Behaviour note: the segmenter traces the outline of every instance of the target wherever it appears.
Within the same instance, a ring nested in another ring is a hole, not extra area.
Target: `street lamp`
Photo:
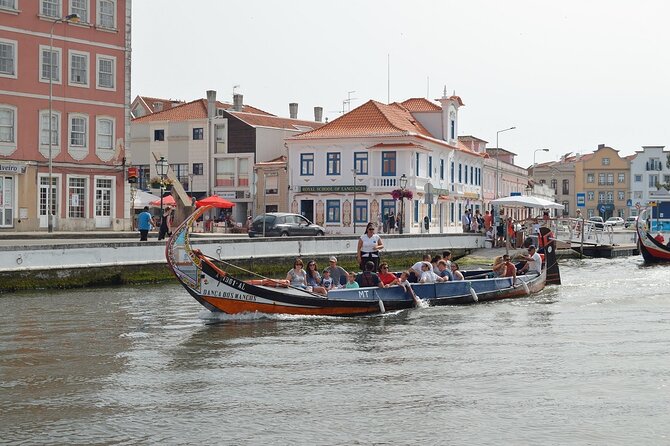
[[[402,174],[399,180],[399,183],[401,192],[401,196],[400,198],[401,202],[400,211],[400,221],[398,222],[399,226],[399,234],[403,234],[404,224],[404,193],[407,183],[407,178],[405,174]]]
[[[68,22],[75,23],[79,22],[80,18],[78,14],[70,14],[62,18],[55,19],[52,23],[50,31],[50,38],[49,65],[50,69],[49,76],[49,101],[48,145],[48,171],[47,205],[46,208],[47,212],[48,228],[49,233],[53,233],[53,212],[55,205],[52,207],[53,194],[52,187],[53,170],[52,141],[52,124],[53,114],[52,110],[53,94],[53,77],[54,73],[53,60],[53,31],[56,24],[62,22]]]
[[[507,128],[496,132],[496,172],[495,195],[495,199],[499,198],[499,149],[499,134],[508,131],[516,129],[514,125],[513,127]]]
[[[536,162],[535,161],[535,157],[537,152],[540,151],[548,152],[550,150],[547,148],[540,148],[534,150],[533,165],[533,175],[532,173],[533,178],[534,178]]]
[[[163,196],[164,178],[167,173],[168,169],[168,162],[162,155],[159,160],[157,160],[155,165],[157,172],[161,179],[160,186],[160,217],[162,223],[163,215]]]

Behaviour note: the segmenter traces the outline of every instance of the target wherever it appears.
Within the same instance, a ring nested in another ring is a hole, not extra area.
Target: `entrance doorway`
[[[312,222],[314,222],[314,201],[312,200],[301,200],[300,207],[300,212],[302,216],[303,216]]]

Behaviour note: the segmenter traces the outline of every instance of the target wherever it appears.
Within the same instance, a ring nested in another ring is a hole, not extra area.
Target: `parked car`
[[[605,224],[602,217],[599,216],[589,217],[589,221],[593,223],[595,228],[598,229],[604,229],[605,225]]]
[[[639,216],[631,216],[627,218],[624,224],[625,229],[626,228],[630,227],[634,227],[637,221],[638,217]]]
[[[606,224],[608,224],[614,226],[624,226],[624,222],[623,218],[619,217],[611,217],[607,219]]]
[[[283,237],[294,236],[323,236],[326,230],[321,226],[314,224],[301,215],[289,213],[266,213],[258,216],[253,220],[249,229],[249,237],[262,236],[279,236]],[[265,224],[265,232],[262,228]]]

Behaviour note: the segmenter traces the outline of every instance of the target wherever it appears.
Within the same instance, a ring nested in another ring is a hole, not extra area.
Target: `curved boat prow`
[[[540,227],[540,237],[542,237],[549,243],[545,243],[544,250],[546,270],[546,284],[561,285],[561,280],[559,268],[556,256],[556,241],[550,229],[545,227]]]
[[[645,216],[649,209],[642,209],[635,224],[636,230],[638,237],[638,246],[640,253],[646,263],[651,263],[670,262],[670,247],[659,242],[650,233],[651,228],[647,227]]]

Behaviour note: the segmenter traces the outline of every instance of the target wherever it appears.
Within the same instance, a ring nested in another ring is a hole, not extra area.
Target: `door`
[[[6,228],[13,227],[14,211],[15,206],[14,203],[14,176],[0,176],[0,227]]]
[[[314,201],[312,200],[301,200],[301,207],[300,214],[306,218],[311,222],[314,222]]]
[[[95,223],[97,228],[107,228],[111,227],[112,190],[112,179],[98,178],[96,179],[95,198]]]
[[[48,220],[47,203],[49,192],[48,188],[49,180],[47,176],[40,177],[39,194],[39,228],[47,228],[49,222]],[[58,178],[52,176],[51,199],[51,212],[54,216],[58,215],[58,205],[57,207],[58,199],[57,192]],[[54,217],[54,226],[56,223]]]

